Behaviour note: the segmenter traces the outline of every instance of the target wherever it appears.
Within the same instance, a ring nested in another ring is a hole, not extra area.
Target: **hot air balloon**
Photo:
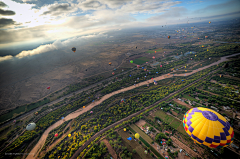
[[[46,88],[49,89],[50,89],[50,85],[49,87]]]
[[[162,65],[159,66],[162,67]]]
[[[141,68],[144,69],[144,67]]]
[[[122,129],[125,131],[126,131],[126,128]]]
[[[155,52],[156,54],[156,51]]]
[[[125,99],[121,99],[121,102],[125,102]]]
[[[113,62],[109,62],[110,67],[112,63]]]
[[[61,119],[64,119],[64,117],[61,117]]]
[[[38,115],[38,112],[35,112],[35,115]]]
[[[116,71],[116,68],[114,68],[114,71]]]
[[[143,70],[146,71],[146,69]]]
[[[91,101],[94,102],[94,101],[95,100]]]
[[[85,108],[85,106],[82,107]]]
[[[36,128],[36,124],[32,122],[33,123],[28,124],[26,128],[26,130],[30,131],[35,129]]]
[[[148,62],[145,63],[148,64]]]
[[[91,115],[93,112],[94,111],[90,111]]]
[[[135,138],[139,139],[140,136],[137,132],[135,135]]]
[[[53,136],[57,137],[58,135],[58,133],[57,133]]]
[[[155,56],[151,57],[154,59],[155,59]]]
[[[140,68],[140,65],[137,65],[137,68]]]
[[[168,36],[168,39],[170,39],[170,36]]]
[[[196,54],[195,57],[197,56]]]
[[[209,25],[211,22],[212,21],[209,21]]]
[[[71,137],[71,134],[68,134],[68,137]]]
[[[128,137],[127,140],[131,141],[133,139],[130,137]]]
[[[12,121],[15,123],[16,123],[16,120]]]
[[[112,72],[112,76],[113,75],[116,73]]]
[[[137,45],[136,48],[137,50]]]
[[[74,46],[72,49],[72,50],[75,54],[76,49]]]
[[[155,73],[158,74],[158,72]]]
[[[132,76],[130,75],[129,75],[130,77]]]
[[[204,47],[204,45],[201,46]]]
[[[187,72],[187,70],[184,71]]]
[[[147,154],[147,150],[145,150],[144,153]]]
[[[205,38],[208,38],[208,36],[205,36]]]
[[[182,81],[184,81],[183,79]]]
[[[183,125],[185,130],[190,137],[196,142],[202,145],[204,145],[211,148],[218,148],[227,147],[233,141],[234,137],[234,133],[233,129],[228,121],[221,115],[215,111],[207,108],[197,107],[198,108],[193,108],[186,112],[183,118]]]
[[[130,60],[130,63],[133,63],[133,60]]]

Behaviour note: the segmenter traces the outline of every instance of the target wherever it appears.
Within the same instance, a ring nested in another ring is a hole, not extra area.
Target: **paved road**
[[[72,113],[65,117],[65,121],[75,118],[91,109],[97,105],[98,105],[107,99],[116,94],[122,93],[140,86],[146,85],[154,80],[158,81],[164,79],[166,75],[162,75],[160,76],[150,80],[139,83],[135,86],[131,86],[108,94],[104,96],[98,101],[96,101],[88,105],[85,109],[81,108]],[[72,158],[76,158],[85,147],[98,136],[104,132],[129,119],[130,119],[135,116],[138,115],[148,109],[171,97],[175,94],[178,93],[188,87],[204,78],[208,75],[215,72],[216,70],[211,72],[199,79],[186,86],[175,92],[170,94],[166,97],[152,105],[143,109],[142,110],[131,115],[107,127],[97,133],[87,141],[84,145],[80,147],[80,149],[76,151]],[[43,134],[39,141],[31,151],[27,158],[28,159],[36,158],[39,150],[42,148],[50,131],[62,124],[63,122],[64,121],[60,120],[59,121],[50,126]],[[207,68],[212,67],[210,66],[216,65],[222,62],[227,61],[227,57],[235,56],[239,54],[240,54],[240,53],[236,54],[223,57],[218,61],[211,64],[202,68],[200,68],[189,73],[186,73],[186,76],[188,76]],[[184,74],[180,74],[174,75],[175,76],[185,76],[185,72]],[[168,78],[173,76],[171,73],[171,75],[168,75]]]

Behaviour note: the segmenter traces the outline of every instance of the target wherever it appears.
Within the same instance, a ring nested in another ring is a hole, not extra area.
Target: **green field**
[[[45,99],[36,103],[28,104],[30,105],[21,106],[7,113],[0,116],[0,123],[12,118],[17,116],[18,115],[23,114],[23,113],[31,110],[45,104],[49,102],[49,99]]]
[[[166,116],[164,120],[166,123],[171,123],[174,119],[174,117],[170,116]]]
[[[123,132],[125,131],[122,130],[118,131],[118,134],[122,137],[123,141],[122,139],[124,145],[126,145],[126,146],[131,153],[134,148],[135,149],[137,153],[137,154],[132,153],[133,154],[133,158],[141,158],[145,159],[145,158],[149,159],[153,158],[148,154],[147,155],[143,152],[145,151],[142,147],[138,142],[139,141],[132,140],[130,141],[126,139],[131,136],[128,132]]]
[[[170,126],[171,126],[176,129],[181,125],[181,122],[179,120],[175,119],[171,122]]]
[[[134,61],[132,62],[139,65],[144,63],[148,61],[149,61],[151,60],[145,57],[141,57],[137,59],[132,60]]]
[[[149,50],[144,53],[155,53],[155,51],[157,52],[162,50],[163,49],[158,49],[156,50]]]
[[[199,101],[194,98],[188,95],[184,94],[183,97],[184,98],[188,99],[192,101],[197,101],[195,102]]]
[[[139,133],[140,136],[145,140],[150,143],[153,141],[150,137],[141,130],[138,128],[139,127],[134,124],[133,124],[129,126],[136,132]]]
[[[141,132],[143,131],[141,130],[134,124],[133,123],[129,128],[131,132],[132,130],[133,133],[137,133],[137,131],[140,135],[140,138],[139,138],[143,143],[144,144],[148,147],[149,147],[152,152],[157,156],[158,156],[158,158],[164,159],[152,146],[147,143],[149,142],[146,142],[142,137],[144,136],[141,137],[140,131]],[[133,128],[131,126],[133,126],[137,129],[135,130],[133,130]],[[142,134],[147,135],[145,133]],[[148,135],[146,136],[150,138]]]
[[[164,120],[164,119],[167,115],[162,111],[161,110],[156,110],[158,111],[154,112],[154,115],[157,116],[163,120]]]
[[[177,129],[177,131],[178,131],[183,134],[183,135],[188,136],[184,128],[182,122]]]

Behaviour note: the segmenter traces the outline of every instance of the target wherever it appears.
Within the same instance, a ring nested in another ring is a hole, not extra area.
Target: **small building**
[[[240,116],[236,116],[237,119],[240,119]]]

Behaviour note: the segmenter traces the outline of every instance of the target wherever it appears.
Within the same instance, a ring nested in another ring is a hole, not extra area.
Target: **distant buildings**
[[[209,107],[211,108],[218,112],[218,108],[217,108],[213,106]]]
[[[232,109],[228,106],[223,106],[223,109],[225,110],[229,110]]]

